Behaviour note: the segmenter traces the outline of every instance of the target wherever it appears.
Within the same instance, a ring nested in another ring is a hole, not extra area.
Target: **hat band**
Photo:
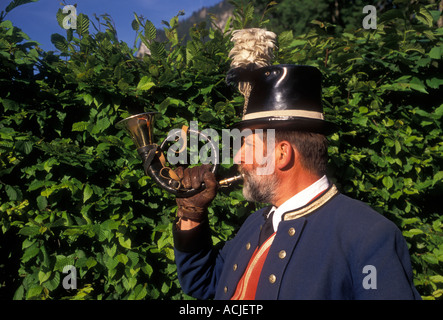
[[[324,120],[324,116],[321,112],[302,110],[289,110],[279,110],[267,111],[255,112],[248,114],[244,115],[242,120],[252,120],[261,118],[272,117],[301,117],[313,119],[319,119]]]

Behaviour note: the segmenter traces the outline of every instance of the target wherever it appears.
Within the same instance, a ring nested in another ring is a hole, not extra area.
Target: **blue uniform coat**
[[[286,215],[280,224],[262,270],[256,293],[256,299],[421,299],[413,284],[411,263],[407,245],[399,229],[390,221],[363,203],[341,194],[330,190],[327,194],[307,205],[301,217],[293,214]],[[220,249],[212,245],[208,222],[190,231],[174,231],[175,255],[179,279],[184,292],[198,299],[230,299],[234,293],[238,282],[242,276],[257,245],[261,227],[264,223],[263,212],[270,208],[264,208],[249,216],[233,239],[229,241]]]

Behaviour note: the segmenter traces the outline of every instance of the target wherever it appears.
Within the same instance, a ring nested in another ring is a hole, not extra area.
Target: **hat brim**
[[[334,123],[327,121],[319,119],[314,119],[299,117],[268,117],[264,118],[260,118],[240,121],[232,127],[240,130],[248,128],[251,129],[269,129],[284,130],[299,131],[319,133],[325,135],[329,135],[337,131],[338,127]]]

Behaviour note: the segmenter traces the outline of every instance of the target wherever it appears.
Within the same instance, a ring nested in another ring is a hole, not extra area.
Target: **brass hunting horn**
[[[218,149],[214,142],[209,137],[198,130],[191,128],[171,130],[166,138],[160,145],[153,143],[153,138],[154,116],[160,112],[148,112],[131,116],[120,121],[116,124],[117,128],[124,129],[129,133],[143,162],[144,170],[145,174],[150,176],[157,184],[167,191],[179,197],[189,197],[201,191],[201,189],[187,189],[182,186],[179,178],[170,167],[166,166],[164,151],[167,142],[174,140],[175,137],[190,133],[198,134],[207,141],[214,155],[216,155],[216,160],[212,165],[211,172],[216,173],[218,169]],[[219,186],[228,186],[237,181],[241,180],[243,176],[240,175],[218,181]],[[205,188],[203,183],[202,188]]]

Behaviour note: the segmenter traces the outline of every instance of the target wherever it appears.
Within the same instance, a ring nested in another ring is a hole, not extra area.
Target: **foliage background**
[[[252,3],[235,1],[236,10],[224,30],[202,24],[189,29],[190,40],[184,41],[177,35],[178,15],[165,24],[166,41],[156,41],[157,32],[151,22],[135,15],[133,29],[152,52],[140,60],[134,56],[137,49],[117,40],[111,17],[105,14],[92,19],[80,13],[77,29],[52,35],[51,39],[59,52],[44,52],[16,26],[6,19],[8,12],[26,1],[14,0],[0,16],[0,293],[4,299],[189,299],[180,290],[174,262],[171,226],[176,210],[174,198],[160,189],[143,173],[141,163],[127,134],[114,128],[117,121],[133,113],[156,110],[162,114],[156,122],[155,134],[159,142],[169,130],[196,120],[202,129],[208,127],[221,131],[239,120],[243,100],[236,90],[227,86],[223,80],[229,67],[230,34],[233,29],[267,25],[272,30],[273,20],[278,18],[278,7],[272,3],[256,12]],[[443,292],[443,237],[440,199],[443,192],[442,144],[442,29],[436,26],[441,13],[434,1],[413,1],[397,0],[394,5],[377,12],[378,30],[364,30],[359,23],[341,29],[327,21],[314,20],[303,32],[292,29],[278,30],[279,48],[274,62],[316,65],[324,74],[324,105],[326,116],[340,126],[340,131],[330,137],[330,175],[342,192],[367,203],[397,224],[408,242],[417,289],[425,299],[441,299]],[[255,205],[245,202],[239,190],[220,191],[210,210],[214,242],[224,241],[235,235],[235,230],[249,213],[256,209]],[[63,267],[74,264],[78,273],[77,290],[63,290]],[[227,165],[222,168],[222,174],[232,169]],[[63,16],[60,10],[56,18],[61,23]],[[360,21],[366,15],[354,13]]]

